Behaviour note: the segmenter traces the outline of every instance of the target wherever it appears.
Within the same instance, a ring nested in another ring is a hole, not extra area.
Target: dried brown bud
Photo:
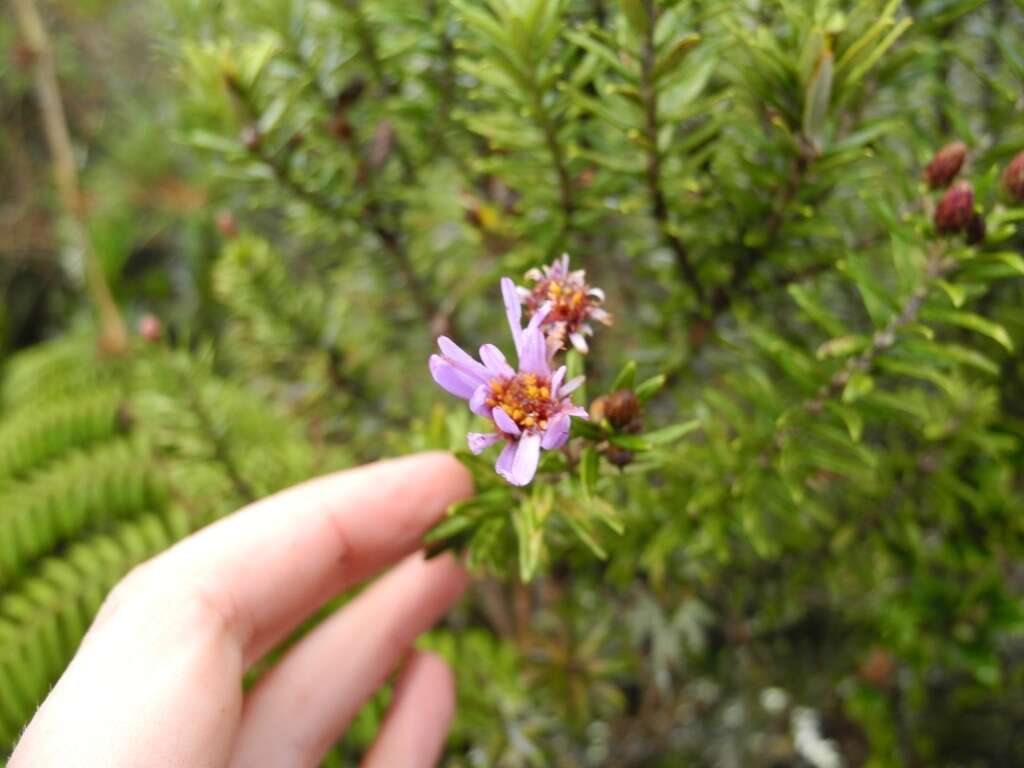
[[[337,95],[335,104],[337,111],[344,111],[357,102],[362,95],[366,86],[366,82],[364,78],[357,76],[350,81]]]
[[[227,239],[232,239],[238,236],[239,232],[237,222],[232,212],[226,209],[221,209],[216,213],[215,220],[216,227],[221,236]]]
[[[608,461],[617,467],[622,468],[632,463],[634,456],[633,452],[623,449],[613,445],[608,445],[604,452],[604,454]]]
[[[591,416],[596,423],[606,419],[617,431],[629,431],[638,426],[641,413],[641,407],[635,393],[631,390],[620,390],[611,394],[598,397],[591,405]]]
[[[256,125],[249,125],[242,131],[241,140],[244,146],[251,152],[257,152],[260,148],[264,138],[262,133]]]
[[[984,217],[980,213],[974,212],[968,222],[966,230],[966,242],[970,245],[977,245],[984,242],[986,234],[986,222]]]
[[[153,314],[147,313],[141,317],[138,323],[138,332],[140,336],[148,342],[153,343],[159,341],[162,336],[163,328],[160,319]]]
[[[933,189],[949,186],[961,169],[967,154],[967,147],[963,142],[957,141],[943,147],[937,151],[925,170],[924,175],[927,185]]]
[[[941,234],[949,234],[963,232],[967,227],[974,213],[974,194],[973,189],[967,181],[959,181],[949,188],[935,209],[934,220],[936,231]]]
[[[1005,188],[1009,195],[1017,202],[1024,202],[1024,150],[1014,157],[1005,170],[1002,177],[1002,181]]]

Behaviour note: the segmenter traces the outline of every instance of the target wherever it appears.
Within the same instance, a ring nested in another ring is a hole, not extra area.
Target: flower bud
[[[640,404],[634,392],[627,389],[598,397],[591,405],[591,416],[596,423],[606,419],[612,427],[619,431],[633,431],[639,424],[639,419],[641,412]]]
[[[974,213],[974,193],[970,184],[965,181],[959,181],[949,188],[936,207],[934,218],[934,223],[936,230],[939,234],[950,234],[962,232],[966,229]]]
[[[962,142],[958,141],[947,145],[938,150],[926,168],[924,174],[925,180],[930,188],[935,189],[948,186],[953,180],[961,169],[967,154],[967,146]]]
[[[1003,174],[1002,179],[1003,185],[1010,196],[1017,202],[1024,202],[1024,150],[1016,155],[1006,168]]]
[[[138,332],[140,336],[148,342],[154,343],[159,341],[163,332],[163,328],[160,319],[150,312],[141,317],[138,323]]]
[[[620,469],[631,464],[634,458],[634,453],[630,451],[610,444],[604,451],[604,455],[609,462]]]

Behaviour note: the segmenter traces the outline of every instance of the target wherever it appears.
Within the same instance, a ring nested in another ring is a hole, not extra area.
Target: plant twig
[[[54,176],[61,205],[70,225],[69,230],[73,245],[83,256],[87,290],[99,314],[100,322],[100,346],[103,351],[112,354],[123,354],[128,348],[127,332],[100,261],[88,238],[83,197],[81,191],[77,166],[58,80],[54,55],[47,31],[34,0],[10,0],[24,43],[32,57],[36,98],[52,162]]]
[[[653,0],[645,0],[645,9],[648,19],[641,55],[641,89],[640,93],[644,111],[644,134],[647,158],[646,169],[646,181],[652,204],[652,211],[662,236],[672,252],[681,276],[694,292],[700,305],[704,304],[705,292],[687,248],[678,235],[672,231],[669,219],[667,202],[662,187],[661,172],[662,158],[658,140],[660,126],[658,118],[658,92],[653,78],[656,61],[654,34],[657,18],[657,9]]]

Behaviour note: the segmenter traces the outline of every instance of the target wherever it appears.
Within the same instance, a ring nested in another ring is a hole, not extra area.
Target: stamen
[[[539,427],[545,430],[549,419],[557,411],[557,404],[550,397],[550,381],[533,373],[520,373],[510,379],[495,379],[488,383],[492,396],[486,401],[489,408],[500,407],[521,429],[528,430]]]

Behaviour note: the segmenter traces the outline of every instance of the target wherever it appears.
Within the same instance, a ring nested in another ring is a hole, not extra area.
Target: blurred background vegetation
[[[599,331],[586,365],[588,398],[665,379],[635,424],[603,422],[523,492],[504,487],[477,463],[481,501],[456,511],[444,537],[466,549],[479,575],[465,604],[427,642],[458,662],[461,705],[446,759],[447,766],[1024,766],[1024,626],[1022,622],[1024,499],[1024,203],[1004,184],[1003,170],[1024,147],[1024,5],[1018,0],[260,0],[10,0],[0,24],[0,758],[62,670],[104,594],[132,565],[246,501],[317,473],[428,446],[462,450],[469,417],[431,383],[425,362],[441,332],[468,346],[492,340],[509,351],[496,282],[567,252],[607,294],[616,325]],[[975,230],[939,237],[934,220],[943,185],[930,191],[922,173],[935,151],[956,139],[965,142]],[[374,701],[324,765],[353,765],[373,733],[388,694]],[[51,60],[70,141],[69,164],[47,129],[46,81]],[[24,21],[36,12],[44,40]]]

